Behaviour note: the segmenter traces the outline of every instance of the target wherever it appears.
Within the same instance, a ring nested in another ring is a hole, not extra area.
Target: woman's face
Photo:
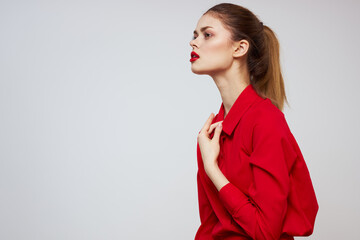
[[[223,71],[227,69],[231,66],[234,59],[232,55],[233,51],[232,41],[231,38],[231,34],[228,30],[224,28],[220,20],[208,14],[204,14],[199,20],[196,28],[194,32],[193,38],[190,42],[190,47],[191,45],[193,51],[199,55],[199,58],[191,62],[191,69],[193,73],[200,74],[205,74],[214,75]]]

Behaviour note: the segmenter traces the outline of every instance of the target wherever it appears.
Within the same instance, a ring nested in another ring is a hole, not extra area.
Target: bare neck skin
[[[227,114],[238,97],[241,93],[250,83],[250,76],[246,66],[242,65],[234,64],[230,68],[223,72],[211,75],[216,85],[219,90],[225,110],[224,115],[224,119]]]

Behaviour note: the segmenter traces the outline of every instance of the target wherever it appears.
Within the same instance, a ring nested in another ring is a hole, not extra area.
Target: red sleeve
[[[214,211],[211,206],[210,202],[207,196],[199,174],[199,171],[197,174],[198,197],[199,208],[200,218],[201,224],[198,229],[195,236],[195,240],[208,239],[212,239],[212,231],[214,227],[217,222],[217,218]]]
[[[243,192],[230,182],[220,189],[219,196],[224,205],[233,218],[247,233],[253,239],[259,240],[266,239],[271,239],[278,240],[282,232],[282,227],[287,209],[287,199],[290,187],[290,180],[286,161],[293,161],[296,157],[296,153],[292,146],[288,133],[285,126],[285,119],[271,119],[267,118],[255,125],[253,132],[253,151],[250,156],[250,163],[252,171],[253,181],[249,189],[249,196],[245,195]]]
[[[200,220],[202,224],[206,222],[210,217],[215,217],[215,214],[209,201],[206,194],[200,178],[199,172],[198,170],[197,177],[197,182],[198,194],[198,198],[199,210]]]

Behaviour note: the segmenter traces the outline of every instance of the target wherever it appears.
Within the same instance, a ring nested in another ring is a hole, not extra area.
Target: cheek
[[[207,46],[207,62],[212,63],[218,65],[228,64],[231,59],[230,50],[228,45],[222,41],[215,41],[213,42]]]

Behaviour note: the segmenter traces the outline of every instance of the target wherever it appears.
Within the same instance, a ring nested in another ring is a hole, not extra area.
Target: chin
[[[208,69],[203,69],[197,68],[192,66],[191,69],[193,73],[200,75],[206,75],[213,76],[223,71],[220,69],[212,69],[206,68]]]
[[[193,73],[199,75],[205,75],[209,73],[202,71],[196,71],[192,70]]]
[[[191,71],[196,74],[201,75],[209,75],[207,74],[211,73],[211,69],[203,69],[193,66],[191,66]]]

